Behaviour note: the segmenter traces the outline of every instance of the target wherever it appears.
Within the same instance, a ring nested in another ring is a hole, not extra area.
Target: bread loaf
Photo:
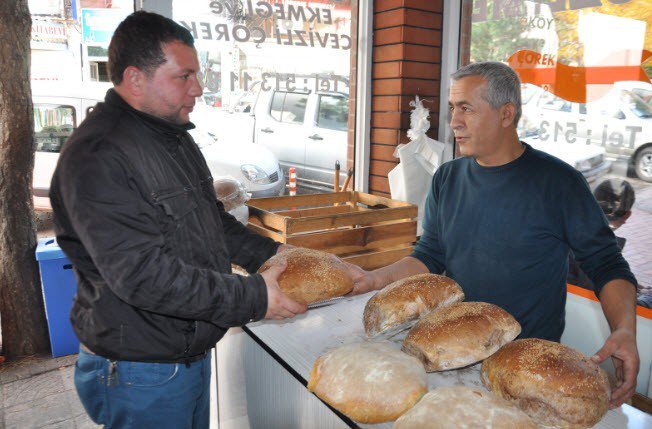
[[[507,401],[489,392],[475,388],[460,386],[441,387],[429,392],[412,408],[398,419],[393,426],[394,429],[445,429],[454,428],[458,429],[473,428],[500,429],[537,429],[537,425],[522,411]]]
[[[610,389],[607,377],[604,371],[583,354],[565,345],[540,339],[522,339],[506,345],[483,363],[481,372],[484,385],[495,393],[513,402],[539,424],[564,428],[584,428],[594,426],[608,410]]]
[[[236,208],[245,204],[249,197],[243,185],[235,179],[231,177],[215,177],[213,185],[217,199],[223,203],[225,211],[229,212]]]
[[[321,251],[303,248],[292,248],[275,255],[263,264],[259,271],[264,271],[271,266],[287,261],[287,268],[279,277],[278,282],[281,289],[289,298],[301,303],[308,304],[344,295],[353,289],[353,281],[348,273],[345,263],[335,255]]]
[[[364,328],[367,336],[373,337],[382,333],[389,335],[407,328],[422,316],[435,309],[464,299],[464,295],[459,285],[453,280],[447,277],[435,274],[419,274],[394,282],[383,289],[370,299],[365,306],[363,317]]]
[[[422,364],[416,359],[403,353],[384,342],[365,342],[345,345],[330,351],[319,357],[314,364],[307,387],[320,398],[355,421],[362,423],[377,423],[395,420],[415,404],[427,391],[427,383],[426,374]]]
[[[431,312],[419,321],[409,332],[403,343],[403,350],[423,361],[428,372],[445,370],[463,367],[480,361],[491,355],[503,345],[517,337],[521,330],[519,323],[508,313],[496,305],[482,302],[464,302],[453,304]]]

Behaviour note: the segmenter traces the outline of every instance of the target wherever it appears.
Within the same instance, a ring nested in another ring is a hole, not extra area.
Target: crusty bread
[[[379,423],[394,420],[413,406],[427,391],[427,378],[422,364],[416,359],[403,353],[384,342],[361,342],[363,343],[348,344],[329,351],[321,356],[315,361],[307,388],[320,398],[355,421],[362,423]]]
[[[472,428],[501,429],[537,429],[537,425],[520,409],[494,394],[480,389],[462,386],[454,386],[450,387],[441,387],[429,392],[412,408],[398,419],[393,426],[394,429],[444,429],[455,428],[459,429]]]
[[[431,312],[419,321],[409,332],[403,343],[403,350],[408,353],[422,360],[428,372],[445,370],[463,367],[480,361],[491,355],[502,346],[517,337],[521,330],[520,324],[506,311],[495,305],[482,302],[464,302],[453,304]]]
[[[217,199],[223,203],[225,211],[230,211],[239,206],[243,205],[248,199],[245,188],[235,179],[228,177],[222,177],[220,178],[216,178],[213,184]]]
[[[279,277],[279,285],[282,291],[289,297],[300,303],[308,304],[344,295],[353,289],[353,281],[347,271],[344,262],[335,255],[321,251],[303,248],[292,248],[275,255],[264,263],[259,272],[264,271],[271,266],[287,261],[287,268]]]
[[[395,333],[407,328],[420,317],[435,309],[464,299],[464,295],[460,286],[453,280],[445,276],[434,274],[418,274],[392,283],[380,291],[368,301],[364,309],[363,320],[365,331],[368,337],[373,337],[382,333],[389,334]]]
[[[539,424],[564,428],[582,428],[594,426],[608,410],[609,396],[609,383],[605,372],[583,354],[565,345],[540,339],[522,339],[506,345],[483,363],[481,372],[484,385],[495,393],[506,399],[511,400]]]

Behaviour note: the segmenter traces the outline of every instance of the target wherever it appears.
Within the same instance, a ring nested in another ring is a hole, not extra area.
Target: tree
[[[501,5],[505,8],[500,19],[493,19],[472,23],[472,37],[470,55],[471,62],[494,61],[501,61],[506,62],[511,55],[519,50],[526,49],[537,51],[543,46],[543,40],[526,38],[524,35],[528,28],[528,21],[524,19],[525,13],[524,6],[519,2],[505,0],[501,2],[488,1],[487,5],[492,14],[497,13],[493,10]],[[498,13],[498,18],[502,14]]]
[[[31,188],[34,159],[33,134],[33,112],[29,74],[31,18],[26,0],[5,0],[0,11],[0,317],[2,325],[3,349],[8,359],[49,351],[49,342],[38,269],[34,255],[36,244],[36,238]]]

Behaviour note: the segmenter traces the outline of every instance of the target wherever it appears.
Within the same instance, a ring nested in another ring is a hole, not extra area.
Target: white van
[[[39,81],[31,81],[34,116],[34,132],[35,160],[33,178],[33,187],[34,205],[36,210],[50,210],[49,194],[50,182],[56,166],[61,148],[67,139],[99,101],[103,100],[106,92],[112,86],[108,83],[99,83],[80,85],[66,85],[59,82]]]
[[[652,84],[638,81],[623,81],[614,83],[613,87],[603,98],[587,103],[573,103],[560,98],[551,93],[529,84],[523,85],[523,116],[519,126],[520,132],[526,137],[538,137],[544,146],[551,143],[567,146],[569,151],[589,147],[603,148],[609,158],[626,160],[633,168],[639,178],[652,183]]]
[[[240,94],[230,108],[216,109],[203,121],[205,128],[219,139],[230,145],[237,145],[254,142],[261,149],[268,149],[278,158],[286,176],[290,167],[295,167],[300,188],[324,191],[332,190],[335,174],[333,169],[337,160],[343,167],[340,172],[340,184],[346,179],[349,107],[348,80],[338,80],[338,91],[315,90],[315,75],[287,75],[277,74],[278,85],[272,84],[264,85],[259,81],[254,82],[249,91]],[[297,82],[290,90],[281,76],[290,77]]]
[[[92,110],[99,101],[103,101],[107,90],[113,86],[108,83],[89,84],[67,87],[59,83],[36,81],[32,83],[32,95],[34,110],[34,129],[35,161],[33,177],[33,195],[35,211],[50,211],[49,191],[51,180],[58,161],[60,150],[67,139]],[[206,132],[199,130],[192,130],[192,135],[206,159],[209,168],[213,177],[231,176],[242,183],[245,188],[254,198],[277,196],[285,191],[285,180],[277,158],[268,150],[258,147],[253,148],[245,145],[231,145],[219,144]],[[199,102],[191,119],[193,120],[203,106]]]

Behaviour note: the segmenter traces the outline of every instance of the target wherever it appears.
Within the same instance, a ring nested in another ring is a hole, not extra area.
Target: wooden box
[[[417,206],[412,204],[359,192],[349,191],[344,192],[263,198],[248,200],[250,214],[249,228],[260,234],[271,238],[279,242],[331,252],[350,262],[367,269],[373,269],[390,264],[411,253],[416,238],[417,222]]]

